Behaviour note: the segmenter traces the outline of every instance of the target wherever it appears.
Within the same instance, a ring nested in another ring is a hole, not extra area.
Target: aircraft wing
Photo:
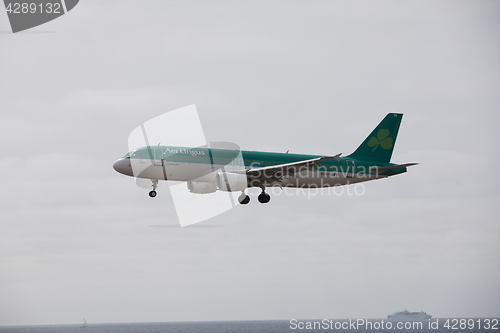
[[[251,168],[246,171],[247,176],[250,176],[258,178],[263,176],[268,177],[272,177],[276,173],[283,173],[294,170],[298,170],[302,168],[307,168],[329,160],[335,159],[339,162],[340,153],[334,156],[324,156],[312,159],[295,162],[285,164],[255,168],[255,167]]]

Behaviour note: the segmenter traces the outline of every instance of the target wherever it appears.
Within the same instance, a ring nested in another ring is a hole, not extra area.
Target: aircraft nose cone
[[[131,165],[129,160],[127,159],[120,158],[113,164],[113,168],[118,172],[125,175],[132,176],[132,170]]]

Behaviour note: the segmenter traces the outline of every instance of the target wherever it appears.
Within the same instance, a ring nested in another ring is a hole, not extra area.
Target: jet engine
[[[219,172],[216,176],[216,185],[218,190],[227,192],[244,191],[247,187],[247,178],[246,174],[235,173]]]
[[[188,189],[191,193],[204,194],[212,193],[216,192],[217,188],[215,183],[207,182],[202,182],[188,181],[187,184]]]

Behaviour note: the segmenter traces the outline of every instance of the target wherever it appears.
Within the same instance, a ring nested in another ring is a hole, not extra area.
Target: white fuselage
[[[146,159],[128,159],[133,171],[133,176],[141,178],[152,179],[175,181],[198,181],[213,182],[215,179],[215,174],[223,170],[226,172],[245,174],[245,168],[241,166],[177,162],[161,161],[157,161]],[[303,170],[296,173],[283,175],[279,181],[271,180],[265,186],[279,186],[309,188],[327,187],[345,185],[383,178],[388,176],[371,174],[348,172],[334,172],[322,170]],[[249,179],[251,185],[252,180]]]

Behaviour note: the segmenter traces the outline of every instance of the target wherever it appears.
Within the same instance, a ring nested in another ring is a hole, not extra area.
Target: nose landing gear
[[[152,184],[153,190],[149,192],[149,196],[152,198],[156,197],[157,195],[156,189],[158,186],[158,180],[153,180],[152,178]]]

